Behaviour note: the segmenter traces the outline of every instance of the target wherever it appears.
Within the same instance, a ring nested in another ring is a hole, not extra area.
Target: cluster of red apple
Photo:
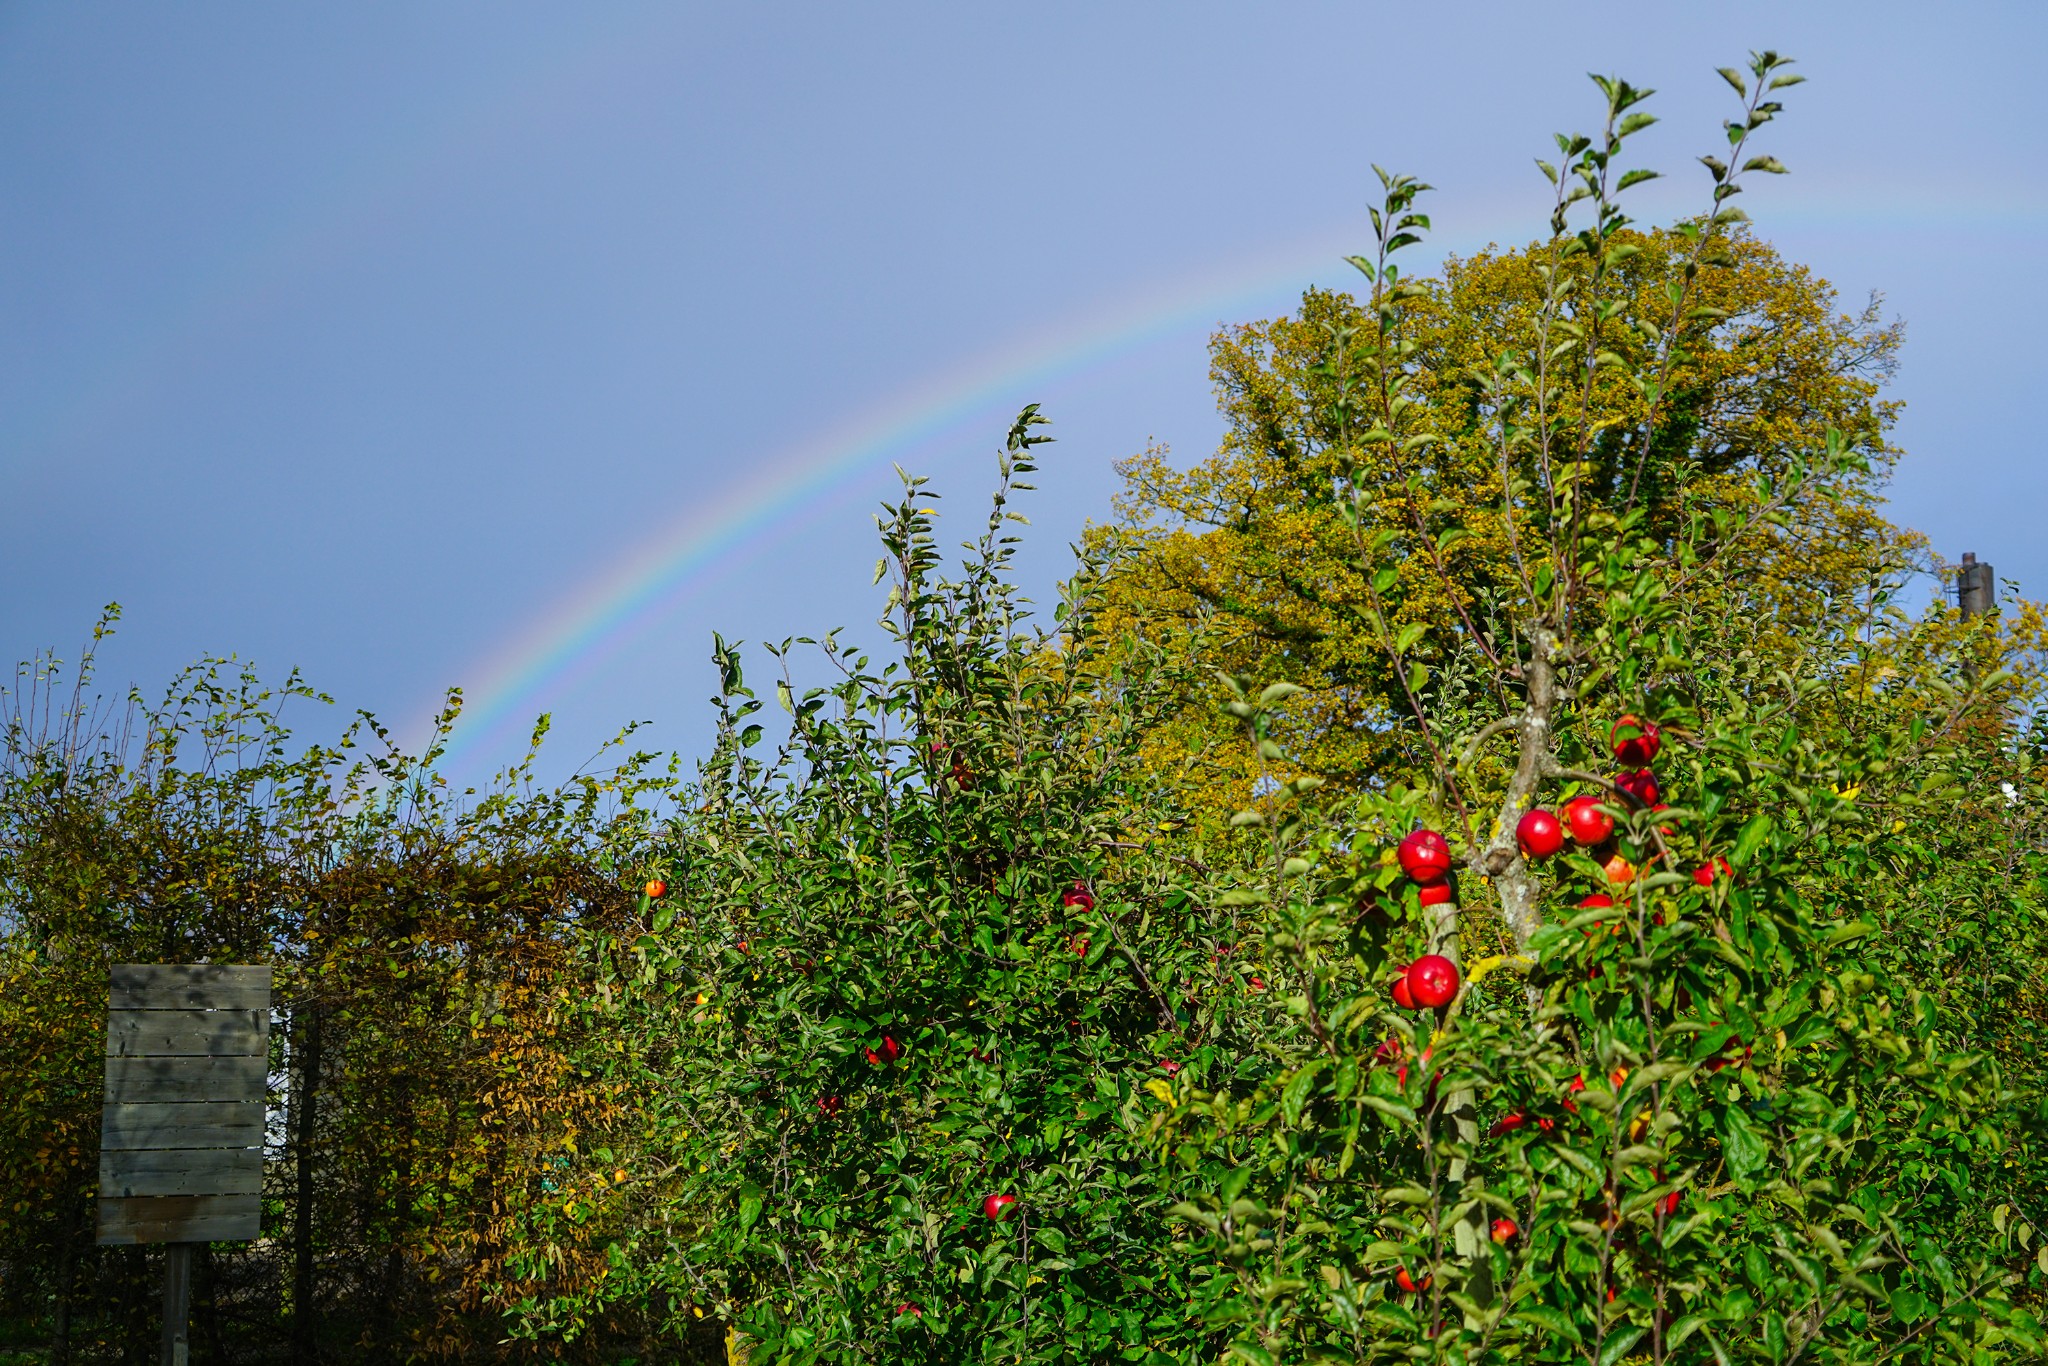
[[[954,752],[951,760],[950,774],[957,789],[963,792],[972,789],[974,782],[974,775],[962,756],[958,752]],[[949,747],[944,741],[934,738],[928,742],[929,751],[936,758],[947,753]]]
[[[1433,1278],[1427,1272],[1417,1281],[1406,1268],[1397,1268],[1394,1279],[1397,1289],[1406,1294],[1418,1294],[1429,1290]],[[1513,1241],[1520,1233],[1519,1225],[1511,1218],[1503,1217],[1492,1221],[1489,1230],[1489,1236],[1494,1243],[1504,1245]]]
[[[1608,844],[1614,830],[1614,819],[1601,810],[1601,798],[1593,795],[1581,795],[1566,803],[1563,818],[1545,808],[1532,809],[1521,818],[1516,827],[1516,841],[1523,858],[1534,861],[1550,858],[1562,852],[1568,836],[1575,845],[1605,854],[1604,871],[1610,883],[1625,883],[1636,877],[1636,867]],[[1660,785],[1650,767],[1661,747],[1660,727],[1656,723],[1625,713],[1610,729],[1610,747],[1615,757],[1625,768],[1612,779],[1614,787],[1645,808],[1655,811],[1663,810]]]
[[[1448,880],[1451,864],[1451,854],[1447,840],[1435,830],[1419,829],[1404,837],[1397,849],[1397,858],[1405,874],[1417,885],[1420,904],[1427,906],[1449,902],[1453,892]],[[1457,966],[1449,958],[1436,954],[1426,954],[1413,961],[1393,982],[1390,995],[1402,1009],[1431,1008],[1445,1007],[1457,996],[1460,980]]]
[[[1065,909],[1085,915],[1094,909],[1095,901],[1084,880],[1076,879],[1068,890],[1062,894],[1061,905]],[[1091,941],[1086,933],[1072,935],[1070,947],[1076,956],[1085,956]]]
[[[1543,860],[1562,852],[1566,839],[1600,857],[1609,883],[1625,884],[1637,876],[1637,869],[1609,843],[1615,826],[1612,818],[1600,809],[1601,799],[1593,795],[1581,795],[1566,803],[1562,817],[1540,807],[1525,814],[1516,826],[1517,845],[1525,860]],[[1612,779],[1613,786],[1642,807],[1657,813],[1667,809],[1651,765],[1662,746],[1659,724],[1625,713],[1610,729],[1610,746],[1616,759],[1626,767]],[[1700,887],[1711,887],[1716,877],[1728,877],[1733,871],[1724,858],[1715,857],[1694,871],[1693,878]]]

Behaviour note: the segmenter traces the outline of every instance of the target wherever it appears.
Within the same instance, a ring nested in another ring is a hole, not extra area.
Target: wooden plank
[[[268,1057],[252,1054],[226,1057],[111,1056],[106,1059],[105,1102],[110,1105],[124,1103],[211,1101],[261,1103],[266,1095]]]
[[[268,1053],[268,1011],[244,1010],[228,1011],[143,1010],[139,1011],[110,1011],[107,1051],[112,1056],[204,1056],[256,1055]]]
[[[128,1245],[148,1243],[253,1240],[261,1235],[261,1196],[252,1194],[102,1198],[98,1203],[97,1242],[102,1245]]]
[[[261,1191],[263,1149],[253,1147],[236,1149],[128,1150],[102,1150],[100,1157],[100,1192],[102,1199],[152,1195],[251,1194]]]
[[[110,973],[110,1007],[115,1010],[150,1009],[268,1009],[272,974],[270,966],[198,965],[117,965]]]
[[[261,1146],[266,1112],[263,1103],[188,1102],[184,1103],[108,1103],[103,1110],[101,1147],[106,1150],[233,1148]]]

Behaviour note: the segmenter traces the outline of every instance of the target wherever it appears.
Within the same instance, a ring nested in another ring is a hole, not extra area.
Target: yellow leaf
[[[1165,1104],[1172,1105],[1174,1101],[1171,1086],[1164,1080],[1155,1078],[1147,1081],[1144,1088]]]

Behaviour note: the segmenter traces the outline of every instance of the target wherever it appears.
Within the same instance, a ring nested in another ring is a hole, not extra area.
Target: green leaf
[[[1283,1113],[1288,1127],[1295,1127],[1299,1122],[1301,1110],[1318,1076],[1327,1064],[1328,1059],[1318,1058],[1303,1066],[1290,1078],[1283,1091],[1282,1100]]]
[[[1665,1345],[1668,1350],[1675,1349],[1709,1320],[1702,1314],[1691,1314],[1680,1318],[1673,1323],[1666,1337]]]
[[[1757,1133],[1744,1110],[1731,1106],[1722,1114],[1721,1123],[1724,1155],[1731,1171],[1738,1179],[1746,1180],[1762,1169],[1769,1158],[1765,1142]]]
[[[1744,825],[1738,836],[1735,848],[1732,854],[1732,862],[1739,867],[1747,867],[1752,857],[1770,835],[1773,823],[1770,815],[1759,813],[1750,818]]]
[[[1598,1360],[1598,1366],[1614,1366],[1647,1332],[1646,1328],[1638,1326],[1619,1326],[1610,1332],[1602,1345]]]
[[[1575,1344],[1583,1341],[1581,1334],[1570,1318],[1558,1310],[1549,1306],[1537,1304],[1518,1307],[1511,1316],[1515,1319],[1532,1324],[1555,1336],[1561,1337]]]

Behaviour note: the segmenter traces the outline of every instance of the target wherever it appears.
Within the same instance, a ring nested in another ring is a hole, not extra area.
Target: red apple
[[[982,1210],[985,1216],[991,1220],[1000,1222],[1008,1218],[1018,1199],[1013,1194],[992,1194],[986,1197],[982,1203]]]
[[[1546,859],[1560,852],[1565,842],[1565,832],[1557,816],[1547,809],[1534,808],[1521,817],[1516,828],[1516,841],[1524,859]]]
[[[1371,1056],[1371,1063],[1375,1065],[1382,1062],[1390,1062],[1398,1060],[1402,1052],[1402,1046],[1398,1039],[1390,1037],[1381,1042]]]
[[[1395,1277],[1395,1283],[1402,1292],[1412,1294],[1427,1290],[1431,1282],[1431,1277],[1426,1273],[1418,1285],[1406,1268],[1399,1268]]]
[[[1443,881],[1418,886],[1419,905],[1428,906],[1450,903],[1453,898],[1453,891],[1448,879]]]
[[[909,1315],[921,1318],[921,1308],[913,1304],[904,1303],[898,1305],[896,1311],[898,1316]]]
[[[1516,1109],[1495,1122],[1488,1131],[1488,1136],[1497,1138],[1522,1127],[1527,1124],[1529,1117],[1525,1109]]]
[[[1177,1075],[1182,1068],[1182,1064],[1176,1061],[1168,1059],[1158,1059],[1158,1066],[1169,1076]]]
[[[829,1118],[838,1116],[843,1107],[843,1099],[836,1095],[819,1098],[815,1103],[820,1112]]]
[[[1653,807],[1661,801],[1661,789],[1653,772],[1646,767],[1632,771],[1626,771],[1617,775],[1614,781],[1615,785],[1643,805]]]
[[[1262,992],[1266,990],[1266,984],[1261,977],[1254,975],[1248,979],[1248,985],[1253,992]]]
[[[1416,1009],[1416,1001],[1412,993],[1408,977],[1405,972],[1395,978],[1392,984],[1390,993],[1396,1005],[1403,1009]]]
[[[1659,1203],[1660,1213],[1667,1218],[1675,1214],[1680,1204],[1681,1194],[1680,1190],[1672,1190]]]
[[[1590,795],[1580,795],[1567,803],[1564,812],[1564,821],[1573,841],[1581,846],[1590,847],[1604,842],[1613,832],[1615,820],[1600,809],[1600,798]]]
[[[1717,878],[1732,878],[1732,868],[1725,858],[1717,856],[1708,863],[1702,865],[1693,872],[1693,879],[1697,885],[1703,888],[1710,888]]]
[[[1085,956],[1088,950],[1090,941],[1089,936],[1084,934],[1074,936],[1069,943],[1075,956]]]
[[[1064,908],[1077,909],[1084,914],[1093,911],[1096,901],[1088,890],[1084,881],[1076,880],[1070,889],[1062,895],[1061,903]]]
[[[1422,829],[1412,832],[1401,841],[1397,851],[1398,860],[1405,874],[1418,883],[1432,883],[1440,881],[1447,875],[1451,866],[1451,853],[1447,842],[1441,834],[1432,830]]]
[[[665,881],[657,878],[648,881],[645,886],[645,895],[651,899],[660,899],[665,895],[667,888]]]
[[[1610,908],[1615,904],[1611,897],[1603,893],[1593,893],[1582,899],[1578,904],[1578,909],[1587,909]]]
[[[882,1040],[879,1052],[873,1048],[866,1049],[866,1058],[869,1063],[876,1065],[888,1065],[896,1061],[901,1055],[901,1046],[890,1036],[885,1035]]]
[[[1660,728],[1654,721],[1645,721],[1632,714],[1624,714],[1614,724],[1610,732],[1610,744],[1617,761],[1632,766],[1641,767],[1653,763],[1661,747]]]
[[[1633,880],[1637,875],[1637,869],[1633,864],[1617,852],[1610,857],[1603,866],[1603,871],[1610,884],[1622,884]]]
[[[1459,986],[1459,974],[1456,965],[1443,955],[1429,954],[1418,958],[1408,967],[1405,977],[1410,993],[1417,1005],[1428,1008],[1437,1008],[1447,1005],[1456,997]]]
[[[1509,1218],[1502,1218],[1493,1221],[1490,1227],[1490,1239],[1497,1244],[1507,1244],[1516,1238],[1520,1231],[1515,1221]]]

